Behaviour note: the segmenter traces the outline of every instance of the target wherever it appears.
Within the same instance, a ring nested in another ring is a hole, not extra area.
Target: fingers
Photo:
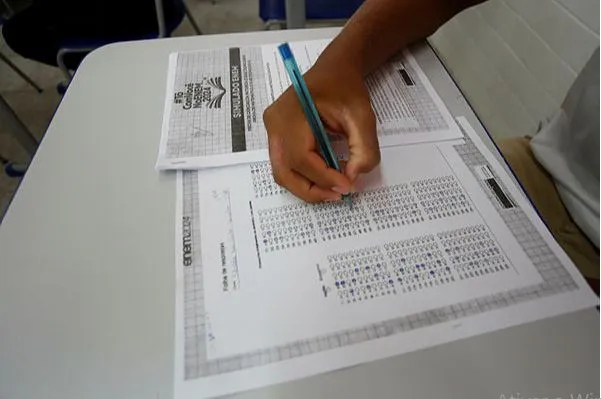
[[[281,186],[287,189],[295,195],[308,202],[315,202],[340,199],[340,194],[346,194],[352,191],[352,184],[346,175],[328,167],[315,148],[315,142],[308,125],[299,127],[298,134],[285,133],[287,134],[275,134],[278,130],[272,129],[272,134],[268,135],[270,157],[275,181]],[[266,111],[264,115],[268,128],[274,120],[284,127],[283,121],[277,119]],[[303,119],[300,125],[307,122]]]
[[[274,169],[274,179],[276,183],[290,191],[293,194],[303,200],[311,203],[315,203],[325,201],[334,201],[340,199],[340,194],[328,189],[325,189],[318,186],[299,173],[289,169],[285,170],[279,169]]]
[[[344,113],[342,120],[342,126],[347,136],[349,148],[349,159],[344,171],[352,183],[355,181],[359,174],[369,172],[379,164],[380,160],[380,152],[376,128],[376,119],[370,104],[363,104],[363,102]]]
[[[348,177],[334,169],[328,167],[324,160],[315,152],[302,153],[302,158],[294,166],[295,171],[320,188],[333,191],[339,194],[347,194],[352,191],[352,185]]]
[[[269,152],[275,179],[277,183],[305,201],[314,202],[340,199],[340,195],[354,191],[353,183],[359,174],[369,172],[380,162],[380,155],[376,129],[376,120],[370,104],[369,96],[360,75],[352,88],[346,86],[346,80],[343,85],[337,85],[326,80],[315,83],[313,87],[318,88],[316,102],[323,121],[332,131],[343,134],[347,138],[349,147],[349,159],[342,173],[328,167],[319,154],[308,123],[298,104],[298,99],[290,88],[266,109],[263,116],[269,143]],[[331,85],[336,90],[328,90]]]

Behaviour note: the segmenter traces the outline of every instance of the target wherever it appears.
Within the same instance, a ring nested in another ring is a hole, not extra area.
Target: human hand
[[[319,149],[294,89],[290,87],[271,105],[265,110],[263,117],[268,136],[270,157],[275,181],[298,197],[308,202],[330,201],[340,199],[341,195],[352,192],[354,183],[359,174],[369,172],[380,162],[380,154],[376,130],[376,122],[362,74],[349,67],[323,63],[318,62],[304,76],[305,80],[323,123],[327,131],[343,135],[347,140],[349,148],[349,158],[342,173],[328,167],[320,154]]]

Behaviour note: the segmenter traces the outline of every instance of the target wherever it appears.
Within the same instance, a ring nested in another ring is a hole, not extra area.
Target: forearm
[[[341,32],[332,42],[320,57],[322,63],[332,63],[340,65],[341,62],[354,66],[363,75],[368,74],[401,49],[414,42],[425,38],[434,32],[449,19],[462,10],[484,0],[367,0],[347,23]]]

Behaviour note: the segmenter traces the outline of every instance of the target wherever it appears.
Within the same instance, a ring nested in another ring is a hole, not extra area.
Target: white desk
[[[337,32],[337,29],[280,31],[193,37],[111,45],[94,52],[84,61],[59,108],[0,228],[0,399],[41,398],[171,398],[172,392],[173,346],[175,174],[154,171],[163,111],[168,55],[171,51],[329,37]],[[240,395],[247,398],[388,397],[427,398],[494,398],[515,393],[568,398],[570,392],[598,392],[599,383],[599,314],[592,309],[481,336],[361,366]],[[427,48],[416,57],[454,115],[465,114],[480,134],[485,132],[432,53]]]

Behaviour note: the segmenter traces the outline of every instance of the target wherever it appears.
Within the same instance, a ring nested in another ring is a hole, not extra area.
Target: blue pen
[[[319,116],[318,112],[314,103],[288,43],[284,43],[278,46],[278,49],[293,87],[297,95],[310,126],[315,139],[317,141],[320,152],[328,167],[335,169],[342,174],[342,171],[336,155],[333,149],[327,133]],[[350,205],[351,201],[350,193],[342,196],[343,200]]]

